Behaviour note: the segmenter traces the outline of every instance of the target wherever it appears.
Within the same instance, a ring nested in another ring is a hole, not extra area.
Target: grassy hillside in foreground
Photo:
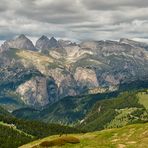
[[[81,131],[75,128],[64,126],[56,124],[48,124],[37,121],[28,121],[20,119],[18,119],[14,117],[9,113],[6,111],[1,107],[0,108],[0,148],[16,148],[19,146],[37,139],[52,135],[68,133],[81,133]]]
[[[30,143],[19,148],[44,148],[42,145],[42,147],[38,145],[48,144],[46,145],[55,145],[54,148],[58,147],[67,148],[147,148],[148,146],[148,123],[144,123],[146,124],[137,124],[126,126],[122,128],[115,129],[111,129],[95,132],[83,134],[77,134],[63,135],[62,137],[56,136],[52,136],[36,141]]]

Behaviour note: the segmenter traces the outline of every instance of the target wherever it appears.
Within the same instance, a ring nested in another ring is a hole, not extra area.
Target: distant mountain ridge
[[[81,95],[79,94],[99,93],[103,91],[111,92],[117,90],[121,84],[138,80],[143,80],[147,79],[148,73],[148,55],[147,44],[126,39],[121,39],[119,42],[115,41],[84,41],[80,44],[72,43],[71,41],[57,40],[53,37],[49,38],[43,35],[36,43],[35,46],[25,35],[21,35],[15,39],[7,41],[1,46],[0,61],[0,69],[1,67],[0,75],[1,77],[0,86],[3,86],[3,90],[6,91],[0,92],[2,99],[7,98],[17,101],[20,100],[21,104],[23,103],[27,106],[38,108],[43,108],[47,105],[59,101],[62,97]],[[14,108],[10,110],[18,109],[19,105],[14,104]],[[21,81],[17,81],[19,77]]]

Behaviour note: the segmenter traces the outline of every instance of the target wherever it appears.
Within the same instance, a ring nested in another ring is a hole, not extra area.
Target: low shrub
[[[80,143],[80,140],[79,139],[72,136],[64,136],[50,141],[45,141],[41,143],[40,144],[39,146],[45,147],[60,146],[65,145],[67,143],[75,144]]]

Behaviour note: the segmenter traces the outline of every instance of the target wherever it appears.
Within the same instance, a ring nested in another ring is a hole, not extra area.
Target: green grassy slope
[[[58,136],[60,135],[55,136],[51,136],[37,141],[32,142],[19,148],[44,148],[38,145],[42,144],[40,143],[47,142],[45,143],[55,145],[54,148],[58,147],[67,148],[147,148],[148,146],[148,123],[144,123],[146,124],[137,124],[126,126],[122,128],[105,130],[97,132],[88,133],[84,134],[77,134],[63,135],[62,138],[66,142],[61,141],[61,137]],[[79,142],[76,141],[80,140],[79,141]],[[59,146],[56,145],[61,145]]]
[[[88,130],[88,131],[92,131],[99,130],[107,128],[121,127],[129,124],[136,123],[144,122],[148,121],[148,114],[146,106],[147,98],[148,100],[148,94],[147,94],[144,92],[138,92],[132,91],[134,92],[125,92],[113,99],[105,100],[101,100],[96,103],[92,109],[87,115],[81,122],[81,123],[76,126],[81,127]],[[141,97],[141,93],[143,94]],[[140,98],[139,96],[140,94]]]
[[[148,111],[148,90],[144,92],[140,92],[137,94],[139,99],[139,103],[142,104]]]

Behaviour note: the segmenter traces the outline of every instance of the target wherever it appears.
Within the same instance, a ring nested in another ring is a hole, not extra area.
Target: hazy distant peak
[[[47,36],[43,35],[40,37],[40,40],[49,40]]]
[[[52,38],[51,36],[50,41],[57,42],[57,41],[53,36]]]
[[[125,42],[129,42],[133,41],[133,40],[126,38],[120,38],[119,42],[121,43]]]
[[[23,34],[22,34],[18,36],[18,39],[27,39],[27,37]]]
[[[148,44],[143,42],[136,41],[126,38],[121,38],[119,42],[122,43],[128,44],[135,47],[146,48],[144,49],[148,50]]]

